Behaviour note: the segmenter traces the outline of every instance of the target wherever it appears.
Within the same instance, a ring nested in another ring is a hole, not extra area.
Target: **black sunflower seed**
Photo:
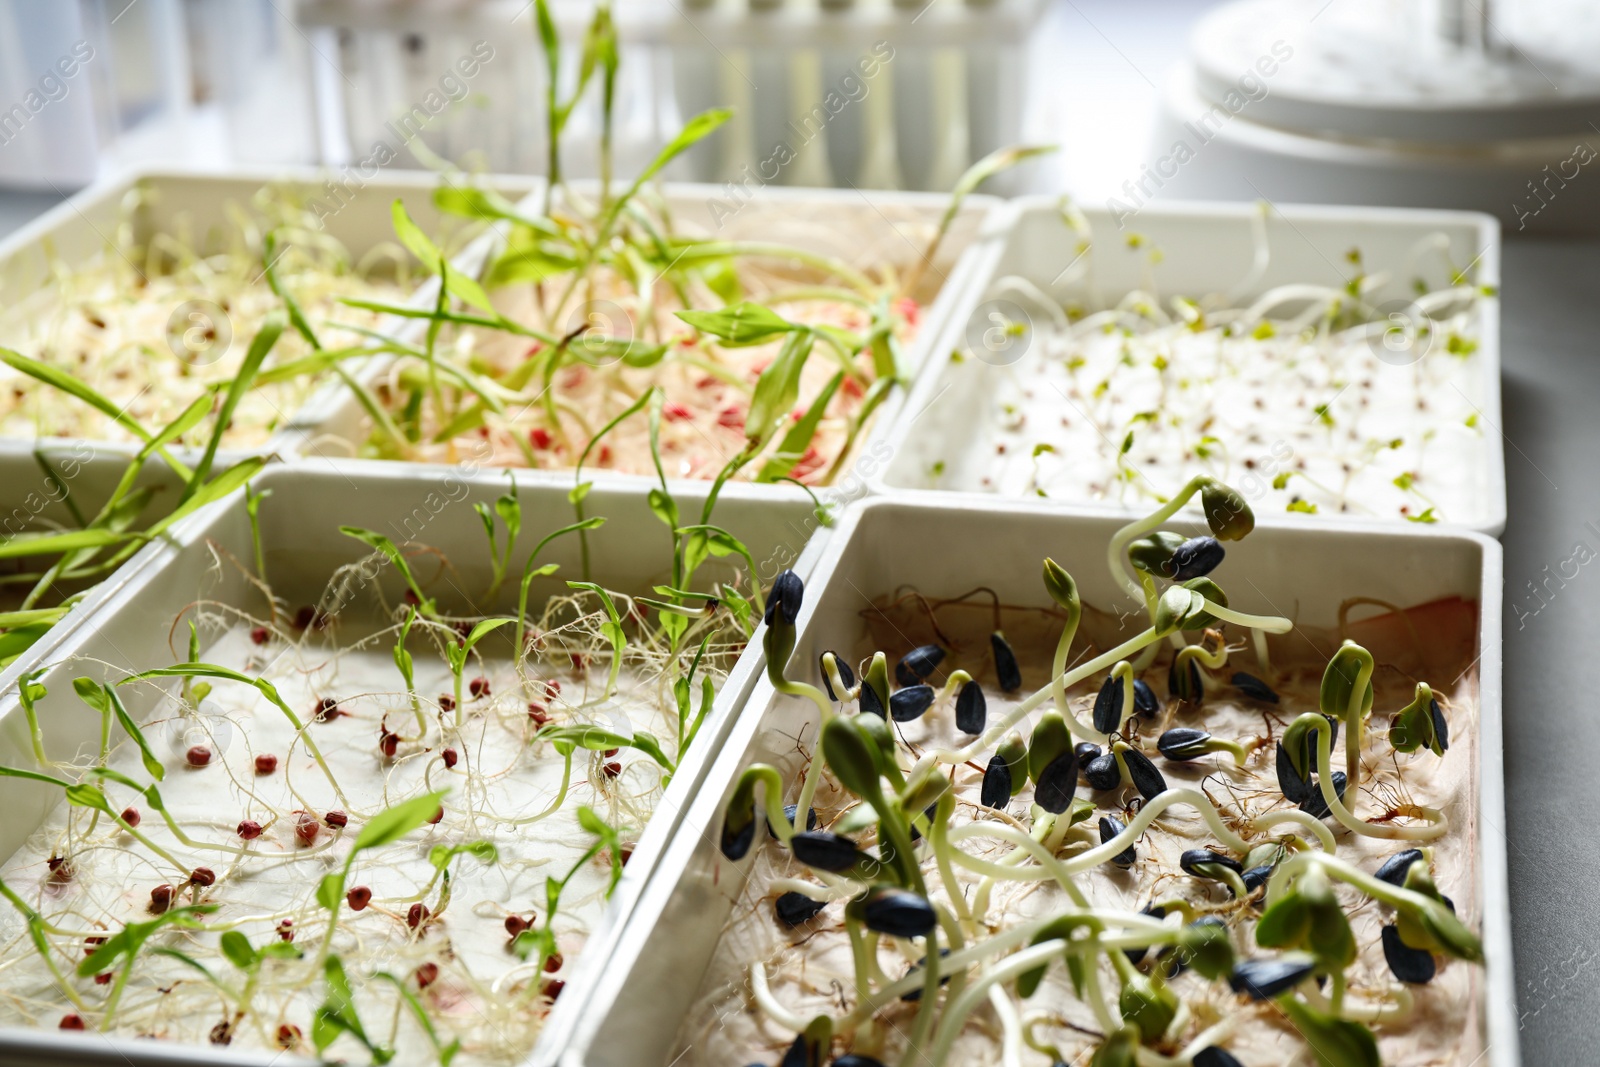
[[[1145,718],[1153,718],[1159,713],[1159,702],[1153,690],[1148,683],[1141,679],[1134,681],[1134,709],[1136,713]]]
[[[831,872],[839,872],[850,869],[863,855],[852,840],[841,835],[825,831],[807,831],[791,836],[790,847],[796,859],[810,867]]]
[[[1198,705],[1204,701],[1204,687],[1201,672],[1194,659],[1186,660],[1186,670],[1179,671],[1179,661],[1175,658],[1169,667],[1168,682],[1170,696],[1183,702]]]
[[[1035,801],[1048,812],[1059,814],[1069,806],[1078,784],[1078,769],[1076,756],[1072,750],[1068,750],[1049,763],[1040,774],[1035,786]]]
[[[984,773],[980,801],[983,806],[1004,810],[1011,796],[1012,779],[1009,766],[1003,756],[998,753],[991,758]]]
[[[879,693],[869,681],[864,680],[859,690],[859,709],[862,713],[875,715],[881,718],[885,717],[886,712]]]
[[[808,808],[805,830],[809,831],[815,829],[818,821],[816,812],[814,808]],[[795,824],[798,808],[797,804],[785,805],[784,813],[791,826]]]
[[[869,1056],[851,1053],[835,1058],[832,1067],[884,1067],[881,1061]]]
[[[740,828],[732,828],[725,820],[720,839],[720,848],[725,857],[733,861],[741,860],[748,852],[754,840],[756,828],[756,821],[753,817]]]
[[[828,1042],[813,1042],[805,1032],[798,1034],[779,1062],[779,1067],[822,1067],[828,1051]]]
[[[1273,704],[1277,704],[1281,701],[1279,695],[1265,682],[1259,678],[1246,672],[1238,671],[1231,676],[1231,684],[1251,699]]]
[[[1412,984],[1425,984],[1431,981],[1436,973],[1436,963],[1431,953],[1408,946],[1401,940],[1397,926],[1392,924],[1382,927],[1381,938],[1385,958],[1391,972],[1400,981]]]
[[[1186,540],[1174,550],[1170,560],[1163,568],[1174,581],[1182,582],[1207,575],[1223,561],[1226,551],[1216,538],[1209,536],[1202,536]]]
[[[1164,732],[1158,740],[1157,747],[1164,757],[1175,762],[1188,762],[1199,758],[1207,754],[1205,743],[1210,740],[1211,735],[1203,730],[1187,727],[1174,727]]]
[[[931,707],[936,695],[934,688],[924,683],[895,691],[890,698],[890,716],[897,722],[912,721],[919,718]]]
[[[834,655],[836,668],[839,674],[841,681],[846,689],[853,688],[855,684],[855,677],[851,666],[830,649],[819,658],[819,666],[824,656]],[[843,698],[840,694],[836,694],[832,686],[827,670],[823,667],[821,672],[824,686],[831,701],[840,702]]]
[[[1230,856],[1202,848],[1186,850],[1180,857],[1180,866],[1183,871],[1196,877],[1218,880],[1217,872],[1223,869],[1242,875],[1243,871],[1242,865]]]
[[[1120,772],[1113,753],[1105,752],[1089,762],[1084,769],[1085,778],[1093,789],[1104,791],[1115,789],[1121,784]]]
[[[827,900],[815,900],[801,893],[791,891],[780,895],[775,902],[775,911],[778,921],[786,926],[793,927],[798,926],[812,919],[826,907]]]
[[[1247,994],[1254,1000],[1268,1000],[1298,984],[1311,974],[1314,969],[1314,963],[1308,959],[1248,959],[1236,965],[1230,979],[1230,986],[1237,993]]]
[[[907,938],[924,936],[932,930],[938,920],[934,909],[927,899],[909,891],[895,888],[879,887],[870,891],[862,910],[863,923],[871,930],[889,936]]]
[[[1003,692],[1014,692],[1022,686],[1022,677],[1016,657],[1010,645],[999,631],[991,633],[991,645],[996,668],[997,682]]]
[[[902,657],[895,665],[895,675],[897,683],[903,687],[910,687],[924,681],[934,672],[945,657],[945,650],[936,644],[927,644],[913,649]]]
[[[965,683],[959,692],[955,707],[955,719],[958,729],[969,735],[981,734],[985,728],[987,717],[987,709],[986,698],[978,682],[974,680]]]
[[[1193,1067],[1243,1067],[1242,1063],[1230,1053],[1217,1046],[1209,1046],[1196,1054],[1192,1061]]]
[[[1295,771],[1292,759],[1283,744],[1278,742],[1276,754],[1276,769],[1279,786],[1286,799],[1292,803],[1302,803],[1311,792],[1311,778],[1309,772],[1303,777]]]
[[[1243,871],[1241,877],[1248,891],[1253,892],[1267,882],[1274,870],[1274,865],[1266,864]]]
[[[1331,812],[1319,786],[1313,785],[1299,805],[1299,809],[1319,819],[1327,819]],[[1342,772],[1333,772],[1332,782],[1336,796],[1343,802],[1347,780],[1346,775]]]
[[[1433,726],[1440,750],[1447,750],[1449,746],[1449,731],[1447,723],[1436,698],[1430,701],[1429,711]]]
[[[1080,767],[1084,767],[1101,754],[1101,747],[1087,740],[1074,745],[1074,753],[1079,761]]]
[[[1165,778],[1150,759],[1141,752],[1134,749],[1127,749],[1122,754],[1133,784],[1146,801],[1152,801],[1168,788]]]
[[[1375,877],[1397,887],[1404,887],[1406,875],[1413,863],[1424,859],[1423,853],[1418,849],[1412,848],[1399,852],[1384,862],[1375,873]]]
[[[1096,730],[1103,734],[1110,734],[1121,725],[1124,699],[1123,683],[1114,675],[1108,675],[1096,697],[1093,712],[1093,723]]]
[[[931,827],[937,807],[937,801],[925,808],[923,814]],[[914,843],[922,838],[921,832],[913,819],[910,828],[910,840]]]
[[[776,618],[790,625],[796,622],[803,603],[804,588],[802,580],[791,570],[786,570],[777,577],[769,594],[764,619],[767,626],[772,626]]]
[[[905,1002],[915,1002],[920,1001],[923,991],[919,986],[902,995],[901,1000]],[[926,956],[919,959],[906,970],[906,977],[921,972],[926,962]],[[941,966],[941,972],[939,978],[939,986],[947,985],[952,975]],[[942,960],[950,955],[950,948],[941,948],[939,953]],[[844,1057],[834,1063],[833,1067],[837,1067]]]
[[[1107,815],[1100,818],[1098,822],[1098,829],[1101,843],[1105,844],[1127,829],[1126,825],[1115,816]],[[1113,856],[1111,862],[1123,869],[1129,869],[1137,860],[1136,846],[1130,844],[1127,848]]]

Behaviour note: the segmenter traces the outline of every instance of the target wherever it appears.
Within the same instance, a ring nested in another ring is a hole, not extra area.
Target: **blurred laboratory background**
[[[1593,158],[1600,84],[1600,5],[1574,0],[1303,0],[618,0],[606,11],[624,54],[614,92],[615,174],[636,172],[690,115],[717,104],[735,108],[734,121],[675,165],[671,178],[733,183],[947,190],[970,163],[1002,144],[1059,143],[1060,153],[998,178],[991,192],[1059,192],[1133,210],[1150,198],[1195,197],[1479,208],[1497,214],[1510,232],[1592,230],[1600,183],[1576,180]],[[19,191],[0,210],[22,212],[128,165],[395,167],[542,174],[546,168],[545,66],[529,0],[0,0],[0,188]],[[569,178],[598,173],[602,93],[588,92],[567,121],[564,167]],[[562,94],[575,88],[597,7],[588,0],[556,0],[549,7],[564,42]]]

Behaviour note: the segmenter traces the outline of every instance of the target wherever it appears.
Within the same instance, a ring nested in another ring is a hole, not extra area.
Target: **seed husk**
[[[955,707],[955,721],[958,729],[969,735],[979,735],[984,731],[987,720],[987,707],[986,698],[979,683],[974,679],[965,683],[959,691]]]
[[[932,675],[945,658],[945,650],[937,644],[926,644],[913,649],[902,657],[895,665],[895,677],[898,685],[909,688],[923,682]]]
[[[1257,1001],[1268,1000],[1296,986],[1313,972],[1315,964],[1310,959],[1286,958],[1244,960],[1236,965],[1230,979],[1230,987],[1237,993],[1245,994]]]
[[[931,706],[936,696],[934,688],[925,684],[918,684],[897,691],[890,696],[890,715],[896,723],[918,720]]]
[[[1003,692],[1013,692],[1021,688],[1022,684],[1021,672],[1014,652],[1009,643],[1000,631],[993,631],[990,640],[996,668],[997,682]]]

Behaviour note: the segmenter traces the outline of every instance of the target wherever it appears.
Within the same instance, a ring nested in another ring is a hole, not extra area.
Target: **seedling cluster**
[[[45,669],[24,676],[21,694],[32,741],[32,766],[0,767],[0,775],[60,792],[66,803],[0,871],[0,893],[9,902],[0,1014],[7,1022],[405,1063],[512,1062],[527,1054],[656,805],[710,714],[718,687],[764,609],[745,545],[719,526],[673,535],[673,584],[635,597],[548,562],[553,547],[594,535],[604,516],[577,517],[528,546],[516,486],[479,510],[487,540],[481,603],[515,605],[490,615],[449,613],[429,591],[443,573],[460,578],[441,553],[354,526],[341,527],[364,557],[334,572],[319,602],[297,608],[274,595],[264,572],[244,575],[268,610],[252,614],[236,601],[196,601],[173,626],[188,629],[187,656],[101,683],[86,675],[71,681],[79,711],[45,688]],[[50,749],[62,716],[98,716],[97,747],[68,759]],[[398,602],[383,597],[385,571],[404,589]],[[663,488],[652,502],[665,514],[677,507]],[[218,567],[250,568],[230,556]]]
[[[1070,501],[1108,500],[1138,506],[1163,500],[1172,487],[1201,472],[1234,484],[1255,506],[1276,512],[1373,516],[1417,522],[1472,521],[1481,490],[1472,458],[1482,451],[1484,393],[1477,339],[1481,303],[1494,293],[1450,260],[1443,236],[1421,242],[1398,273],[1415,281],[1410,301],[1389,299],[1395,274],[1367,269],[1358,249],[1348,252],[1345,285],[1282,284],[1243,301],[1271,260],[1265,225],[1256,226],[1256,270],[1230,294],[1197,299],[1159,294],[1154,277],[1161,251],[1138,241],[1128,254],[1149,257],[1146,284],[1104,304],[1061,303],[1022,277],[1000,278],[992,288],[1027,341],[998,384],[983,352],[957,351],[956,358],[990,379],[989,429],[971,440],[988,454],[963,463],[942,452],[942,469],[961,470],[961,488]],[[1057,285],[1097,292],[1092,264],[1116,249],[1100,249],[1082,214],[1063,208],[1078,229],[1083,255]],[[950,486],[952,477],[929,472],[931,485]],[[1443,284],[1425,281],[1443,270]]]
[[[788,1063],[1046,1063],[1230,1065],[1303,1053],[1323,1067],[1376,1067],[1382,1038],[1406,1044],[1408,1026],[1426,1025],[1433,1040],[1467,1017],[1480,942],[1435,879],[1459,877],[1471,851],[1443,810],[1472,772],[1453,765],[1470,757],[1470,711],[1347,639],[1311,662],[1272,660],[1266,638],[1293,630],[1289,619],[1234,610],[1216,577],[1227,543],[1250,534],[1254,516],[1238,492],[1202,474],[1158,511],[1121,529],[1107,545],[1111,577],[1144,605],[1136,626],[1090,631],[1074,578],[1049,558],[1042,564],[1056,646],[1044,683],[1025,696],[1024,671],[1037,669],[996,623],[988,641],[921,645],[893,660],[880,648],[853,664],[831,650],[819,657],[820,687],[789,672],[804,589],[792,573],[779,577],[768,599],[766,649],[772,686],[815,704],[821,732],[796,794],[772,764],[747,767],[727,800],[718,846],[730,863],[758,860],[748,893],[763,901],[760,912],[735,921],[745,982],[713,974],[718,1028],[685,1027],[683,1043],[709,1041],[713,1054]],[[1198,495],[1211,532],[1186,539],[1161,527]],[[911,594],[939,635],[941,616],[970,596],[942,602]]]

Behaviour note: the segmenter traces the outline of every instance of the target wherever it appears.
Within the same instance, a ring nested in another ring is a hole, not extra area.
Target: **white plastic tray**
[[[459,469],[358,461],[310,462],[265,471],[254,483],[268,496],[259,512],[266,564],[275,592],[291,605],[315,602],[334,569],[371,553],[336,529],[346,523],[381,531],[400,541],[422,507],[427,521],[414,540],[443,550],[450,558],[459,588],[482,588],[490,577],[482,527],[472,505],[493,502],[507,485],[504,473],[470,474]],[[151,545],[99,594],[93,613],[52,630],[43,681],[52,694],[39,704],[47,751],[68,752],[94,741],[98,728],[73,710],[72,679],[84,673],[110,682],[138,669],[169,665],[180,652],[168,645],[172,620],[199,596],[252,609],[260,606],[260,593],[233,567],[216,568],[213,546],[248,561],[253,548],[242,498],[236,495],[178,524],[170,541]],[[593,931],[566,990],[546,1024],[538,1045],[550,1059],[588,1000],[587,985],[603,974],[626,915],[701,782],[763,667],[760,630],[718,693],[715,707],[635,849],[609,905],[606,922]],[[588,514],[608,516],[607,525],[590,533],[593,578],[610,589],[647,591],[651,583],[671,578],[666,552],[641,550],[641,545],[663,545],[662,530],[640,493],[597,483],[587,499]],[[280,1057],[36,1031],[0,1030],[0,1061],[86,1064],[204,1062],[263,1063]],[[805,528],[810,505],[776,501],[731,484],[718,500],[717,521],[743,539],[759,564],[786,559],[797,528]],[[0,829],[0,856],[11,856],[60,800],[48,789],[10,777],[0,780],[0,808],[9,816]],[[518,481],[525,526],[511,558],[519,560],[545,535],[572,520],[565,490]],[[31,767],[34,756],[14,686],[0,695],[0,764]],[[576,577],[580,563],[576,538],[552,542],[540,560],[561,563],[563,576]],[[405,590],[393,568],[384,567],[377,578],[393,603]],[[149,694],[128,692],[129,711],[140,720],[152,711]],[[794,565],[808,572],[826,539],[819,537]],[[699,508],[706,484],[677,496],[681,507]],[[424,498],[447,488],[449,503],[435,510]],[[446,581],[436,592],[445,607],[459,597]]]
[[[902,270],[918,262],[925,248],[927,223],[937,222],[950,201],[944,194],[760,187],[743,205],[727,186],[667,182],[661,190],[674,219],[688,231],[789,244],[867,269],[891,262]],[[984,195],[967,198],[922,282],[924,288],[937,287],[937,296],[922,305],[923,320],[913,341],[904,351],[905,371],[914,380],[934,359],[953,322],[965,321],[980,296],[983,265],[999,252],[997,219],[1005,214],[1001,202]],[[336,456],[342,442],[352,456],[364,435],[365,415],[354,395],[340,386],[315,399],[284,431],[286,441],[317,441],[319,456]],[[881,473],[883,446],[909,403],[909,388],[896,389],[880,407],[855,451],[862,486]],[[520,471],[535,483],[571,487],[573,475],[569,469]],[[775,499],[805,500],[803,490],[787,484],[761,484],[754,489]],[[361,371],[367,384],[375,384],[389,364],[386,359],[374,359]],[[633,485],[641,491],[654,480],[642,475],[617,474],[618,485]],[[589,195],[599,187],[593,183],[573,182],[580,195]],[[669,479],[675,492],[693,482]]]
[[[131,170],[80,192],[0,241],[0,300],[16,302],[49,283],[53,266],[79,267],[125,243],[141,245],[153,234],[188,232],[201,240],[209,232],[234,226],[229,211],[249,207],[252,196],[265,186],[289,187],[321,199],[332,209],[324,220],[325,232],[358,258],[378,245],[394,241],[390,205],[399,197],[424,232],[436,233],[447,220],[433,204],[433,192],[441,181],[430,173],[399,171],[381,174],[367,181],[339,172],[300,167],[219,172],[165,168]],[[494,175],[484,184],[516,199],[543,185],[539,178]],[[0,437],[0,453],[32,452],[34,439]],[[138,448],[125,443],[95,442],[95,449],[132,455]],[[284,452],[289,441],[281,431],[263,450]],[[487,246],[481,245],[460,257],[463,270]],[[471,230],[470,220],[451,220],[458,230]],[[139,196],[137,209],[130,214],[126,206],[131,196]],[[384,328],[407,329],[414,325],[399,321]],[[428,284],[417,297],[431,300]],[[306,403],[311,408],[319,402],[320,392]]]
[[[1082,283],[1062,276],[1081,257],[1080,237],[1063,221],[1058,198],[1030,197],[1010,202],[998,251],[985,256],[972,284],[987,291],[1002,276],[1022,276],[1058,302],[1078,301],[1096,308],[1154,280],[1161,299],[1225,292],[1251,276],[1255,253],[1253,226],[1261,205],[1165,201],[1148,202],[1120,225],[1108,208],[1079,205],[1093,232],[1093,248],[1081,256],[1089,271]],[[1370,297],[1376,305],[1400,307],[1411,299],[1410,278],[1402,269],[1418,240],[1442,233],[1448,240],[1450,256],[1458,266],[1472,265],[1472,278],[1482,286],[1500,285],[1500,231],[1493,217],[1477,213],[1429,210],[1272,205],[1265,225],[1271,256],[1266,269],[1239,298],[1244,301],[1276,286],[1305,282],[1342,288],[1351,269],[1344,256],[1359,247],[1368,271],[1391,271],[1390,282]],[[995,494],[980,491],[979,478],[996,443],[991,437],[996,392],[1008,379],[1008,367],[969,359],[957,366],[948,353],[962,346],[970,325],[965,317],[952,321],[936,356],[926,363],[906,403],[915,416],[902,419],[887,439],[895,455],[873,486],[882,494],[966,495],[994,501]],[[1499,299],[1487,295],[1479,300],[1479,348],[1473,360],[1480,376],[1471,402],[1480,410],[1480,434],[1466,456],[1476,508],[1469,515],[1447,515],[1452,524],[1498,535],[1506,522],[1506,496],[1500,408]],[[936,461],[946,461],[945,480],[958,486],[948,491],[930,488],[929,472]],[[1118,504],[1063,498],[1062,503],[1122,512]],[[1148,267],[1150,248],[1161,250],[1161,264]],[[1136,232],[1144,241],[1131,249],[1126,238]]]
[[[1479,898],[1472,921],[1480,925],[1488,963],[1484,982],[1487,1061],[1493,1067],[1516,1067],[1519,1062],[1506,867],[1501,729],[1501,549],[1483,534],[1432,529],[1398,529],[1312,519],[1258,529],[1243,542],[1229,545],[1228,571],[1250,579],[1228,584],[1236,608],[1254,613],[1292,604],[1297,623],[1332,628],[1342,599],[1360,593],[1410,607],[1454,594],[1478,602]],[[629,920],[620,944],[561,1060],[561,1067],[653,1067],[671,1062],[681,1051],[675,1040],[750,868],[726,862],[716,846],[724,807],[735,778],[753,761],[772,762],[793,781],[801,768],[793,738],[816,736],[816,709],[805,699],[777,696],[764,679],[756,686]],[[1010,604],[1045,604],[1038,571],[1040,558],[1050,554],[1077,578],[1084,604],[1106,609],[1122,601],[1106,570],[1103,546],[1122,519],[1092,512],[1028,508],[950,497],[937,503],[873,500],[852,512],[825,548],[808,582],[791,674],[809,677],[823,649],[847,649],[866,632],[860,611],[910,585],[930,596],[958,595],[982,581]]]

